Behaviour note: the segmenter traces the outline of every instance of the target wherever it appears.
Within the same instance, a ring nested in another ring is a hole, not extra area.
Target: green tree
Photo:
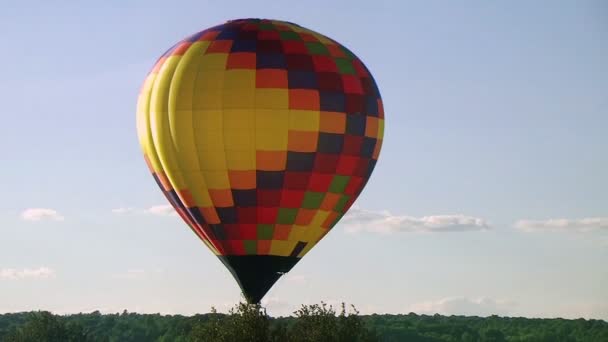
[[[26,323],[11,331],[4,337],[4,341],[9,342],[83,342],[91,340],[80,325],[72,323],[68,324],[56,316],[47,311],[31,312]]]
[[[342,302],[340,315],[336,315],[336,310],[331,306],[323,302],[320,304],[304,305],[294,313],[296,317],[295,321],[289,335],[291,341],[302,342],[316,341],[323,342],[327,341],[350,342],[377,341],[377,336],[367,329],[356,308],[351,306],[353,313],[347,314],[346,306]]]
[[[258,304],[239,303],[236,307],[230,309],[229,315],[224,315],[218,314],[215,308],[212,308],[211,318],[206,321],[200,322],[193,329],[190,336],[193,341],[226,342],[264,342],[271,341],[270,332],[270,318],[267,314],[265,309]]]
[[[460,340],[464,342],[473,342],[477,341],[477,339],[474,335],[467,331],[465,331],[461,336]]]
[[[485,342],[506,342],[505,336],[504,335],[501,331],[497,329],[492,328],[485,331],[484,332],[482,336],[482,341]]]

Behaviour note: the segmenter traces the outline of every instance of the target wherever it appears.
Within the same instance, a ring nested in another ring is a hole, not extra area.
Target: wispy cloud
[[[161,216],[177,216],[177,213],[174,208],[170,205],[158,205],[145,209],[145,213]]]
[[[60,215],[56,210],[47,208],[28,208],[21,212],[21,219],[28,221],[40,221],[45,220],[58,221],[62,221],[65,219],[64,216]]]
[[[485,297],[475,298],[474,299],[463,297],[448,297],[442,299],[422,302],[411,305],[408,309],[408,311],[420,314],[433,314],[437,313],[445,315],[489,316],[492,315],[508,315],[516,304],[512,301],[508,300],[499,300]]]
[[[26,268],[22,269],[16,269],[12,268],[0,269],[0,279],[18,280],[23,279],[43,279],[55,277],[55,271],[47,267],[40,267],[35,269]]]
[[[113,214],[119,215],[136,214],[142,214],[160,216],[178,216],[178,215],[174,208],[170,205],[161,204],[163,205],[156,205],[146,208],[141,209],[130,207],[122,207],[116,208],[111,210]]]
[[[548,231],[553,232],[588,232],[603,229],[608,229],[608,217],[595,217],[593,218],[571,219],[558,218],[560,219],[536,220],[519,220],[513,225],[517,229],[526,232]]]
[[[481,231],[490,229],[490,225],[483,219],[475,217],[458,214],[454,215],[437,215],[420,217],[402,216],[394,215],[387,211],[373,211],[361,209],[357,207],[353,207],[343,218],[342,223],[348,232],[358,232],[362,231],[386,234],[404,232],[452,232],[475,231]]]

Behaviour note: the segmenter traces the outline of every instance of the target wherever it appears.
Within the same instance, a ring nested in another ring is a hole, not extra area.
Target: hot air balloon
[[[378,159],[384,133],[384,113],[379,89],[370,71],[354,53],[339,43],[319,33],[290,22],[264,19],[237,19],[201,31],[178,42],[159,58],[145,79],[138,98],[137,111],[137,135],[147,164],[158,186],[183,220],[234,276],[248,302],[257,304],[281,276],[291,270],[334,226],[353,204],[367,183]]]

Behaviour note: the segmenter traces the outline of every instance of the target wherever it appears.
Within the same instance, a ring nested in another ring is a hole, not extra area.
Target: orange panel
[[[320,132],[337,133],[341,134],[345,133],[346,121],[346,114],[339,112],[320,112]]]
[[[296,131],[290,130],[288,134],[288,150],[298,152],[314,152],[317,150],[318,136],[318,132]]]
[[[232,197],[232,193],[230,189],[209,189],[209,194],[211,198],[214,205],[214,206],[219,207],[229,207],[234,205]]]
[[[258,150],[256,153],[256,166],[258,170],[269,171],[278,171],[285,170],[286,167],[287,153],[286,151],[267,151]]]
[[[256,186],[256,171],[254,170],[238,171],[240,170],[228,170],[229,176],[230,185],[232,189],[254,189]]]

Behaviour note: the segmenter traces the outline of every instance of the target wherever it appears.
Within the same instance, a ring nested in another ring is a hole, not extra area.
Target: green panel
[[[317,55],[330,55],[329,51],[325,45],[319,42],[307,42],[305,43],[310,54]]]
[[[251,255],[256,255],[257,253],[257,242],[254,240],[244,240],[243,243],[246,254]]]
[[[342,213],[344,209],[345,205],[346,205],[350,198],[351,197],[347,195],[343,195],[338,201],[335,208],[334,207],[334,211]]]
[[[306,192],[304,198],[302,208],[311,209],[317,209],[319,208],[324,197],[325,193],[315,192]]]
[[[355,74],[355,71],[353,66],[352,65],[351,61],[344,58],[335,58],[335,62],[337,65],[340,73],[343,74]]]
[[[344,46],[340,46],[340,48],[348,58],[352,60],[352,59],[356,58],[354,54],[349,50],[345,47]]]
[[[275,28],[273,24],[269,23],[262,23],[259,25],[259,29],[264,31],[275,30]]]
[[[278,212],[278,214],[277,223],[282,224],[291,224],[295,223],[296,218],[298,210],[297,208],[280,208]]]
[[[260,240],[272,240],[274,232],[274,228],[273,225],[267,224],[258,224],[257,227],[257,238]]]
[[[331,185],[330,183],[329,191],[333,193],[343,193],[350,179],[350,176],[336,175],[332,180]]]
[[[289,31],[281,31],[280,34],[280,38],[283,40],[302,40],[300,36],[297,32]]]

